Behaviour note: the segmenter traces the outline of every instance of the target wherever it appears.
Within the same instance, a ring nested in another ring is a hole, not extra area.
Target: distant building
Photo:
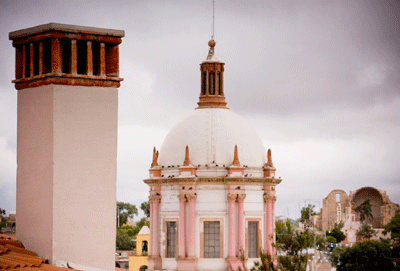
[[[350,192],[349,196],[347,196],[346,192],[342,190],[332,190],[323,201],[323,206],[321,209],[321,222],[323,231],[332,230],[337,223],[344,223],[347,221],[354,221],[355,222],[360,221],[359,215],[353,210],[356,208],[367,200],[370,201],[372,211],[373,219],[366,221],[371,224],[374,228],[383,228],[395,214],[396,210],[400,209],[398,204],[392,203],[384,190],[371,187],[364,187]],[[347,216],[352,214],[355,216]]]
[[[266,152],[262,142],[255,129],[242,118],[226,107],[224,88],[224,63],[218,60],[214,54],[215,41],[211,39],[209,43],[210,49],[207,59],[200,64],[201,75],[200,96],[197,108],[174,126],[167,136],[159,153],[154,149],[149,179],[144,180],[150,187],[151,230],[149,266],[149,270],[223,270],[243,268],[240,258],[243,252],[247,268],[253,267],[254,261],[259,261],[260,248],[275,256],[274,205],[276,200],[275,187],[282,179],[276,178],[270,151]]]
[[[129,270],[132,271],[139,271],[141,267],[146,266],[147,269],[148,263],[148,254],[150,247],[150,231],[149,227],[145,226],[143,226],[137,235],[136,240],[136,255],[130,256],[129,257]]]

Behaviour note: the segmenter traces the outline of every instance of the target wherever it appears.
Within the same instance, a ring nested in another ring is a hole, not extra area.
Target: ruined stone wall
[[[335,223],[340,222],[344,222],[346,217],[345,209],[349,206],[349,200],[346,192],[342,190],[337,189],[330,192],[327,197],[323,201],[323,207],[321,210],[321,223],[323,231],[334,229]]]

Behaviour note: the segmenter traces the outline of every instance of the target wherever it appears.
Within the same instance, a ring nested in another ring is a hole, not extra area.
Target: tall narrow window
[[[248,224],[248,257],[251,258],[257,258],[258,256],[258,242],[257,244],[258,236],[258,222],[254,221],[249,221]]]
[[[215,95],[215,76],[214,72],[210,72],[209,77],[210,77],[209,80],[209,94],[211,95]]]
[[[206,95],[206,72],[203,72],[202,75],[202,91],[203,95]]]
[[[336,193],[336,202],[340,202],[340,193]]]
[[[167,222],[167,240],[166,257],[169,258],[175,258],[176,256],[176,222]]]
[[[220,222],[218,221],[211,221],[209,222],[204,222],[204,257],[207,258],[220,258]]]

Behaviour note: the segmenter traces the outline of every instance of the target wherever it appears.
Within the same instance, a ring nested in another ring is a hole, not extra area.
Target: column
[[[92,47],[92,43],[91,41],[87,41],[87,55],[86,62],[87,60],[86,67],[86,74],[89,75],[93,75],[93,60]]]
[[[70,62],[71,68],[70,66],[71,74],[77,75],[77,42],[74,38],[72,41],[71,39],[71,64]]]
[[[39,75],[43,74],[43,42],[40,42],[39,45],[39,64],[38,62],[39,66]]]
[[[186,256],[186,210],[185,206],[186,198],[185,194],[180,194],[178,195],[179,201],[179,250],[178,255],[180,259],[184,259]]]
[[[30,65],[29,63],[30,69],[30,77],[33,77],[34,75],[34,47],[33,43],[30,43]]]
[[[149,196],[150,212],[150,237],[149,252],[149,256],[152,257],[154,253],[153,252],[154,242],[153,244],[154,236],[154,222],[153,224],[154,212],[152,196]]]
[[[61,47],[59,39],[55,38],[51,40],[51,72],[61,73],[62,69],[61,49],[60,47]]]
[[[228,241],[228,258],[233,259],[231,258],[235,258],[235,234],[234,229],[235,231],[234,222],[235,217],[234,214],[234,209],[235,211],[234,204],[237,198],[237,194],[228,193],[228,236],[229,234]]]
[[[265,230],[264,234],[265,238],[264,243],[264,250],[268,251],[271,255],[275,255],[274,249],[272,245],[274,241],[274,229],[273,231],[274,223],[274,202],[276,199],[276,197],[272,195],[266,194],[264,194],[265,210],[266,215],[265,226]]]
[[[109,47],[106,51],[106,72],[107,76],[118,77],[119,75],[119,49],[118,45],[117,45]]]
[[[195,257],[195,209],[195,205],[196,197],[198,197],[194,194],[188,194],[187,197],[189,204],[189,231],[188,250],[188,258],[194,259]]]
[[[241,253],[244,251],[245,247],[245,237],[244,218],[244,200],[246,196],[245,194],[239,194],[237,199],[238,201],[238,243],[237,254],[240,258]]]
[[[154,246],[152,250],[154,252],[154,256],[158,257],[160,256],[160,252],[159,231],[159,205],[161,200],[161,196],[159,195],[155,195],[154,198],[153,208],[154,214],[153,222],[154,226]]]
[[[276,248],[273,246],[272,245],[275,241],[276,239],[276,234],[274,229],[275,225],[275,211],[274,213],[275,208],[276,196],[273,196],[271,201],[270,204],[270,221],[272,222],[270,227],[271,237],[272,237],[271,241],[271,255],[275,256],[276,254]]]
[[[100,45],[100,76],[105,76],[106,72],[105,59],[105,43],[101,42]]]

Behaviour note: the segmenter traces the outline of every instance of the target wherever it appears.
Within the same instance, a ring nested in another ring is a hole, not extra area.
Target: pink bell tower
[[[118,107],[118,88],[122,80],[119,76],[119,45],[125,31],[51,23],[25,29],[12,32],[8,35],[16,50],[15,87],[18,91],[17,148],[17,237],[28,250],[34,251],[54,265],[69,266],[82,270],[91,268],[114,271],[115,235],[116,174]]]

